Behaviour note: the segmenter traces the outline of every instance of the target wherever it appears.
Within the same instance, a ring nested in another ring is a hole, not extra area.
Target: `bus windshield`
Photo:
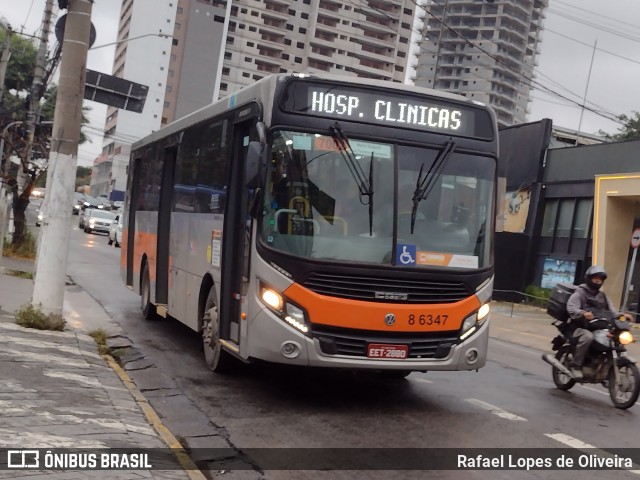
[[[348,151],[340,150],[332,135],[282,131],[274,132],[269,165],[261,231],[261,238],[268,247],[288,254],[314,259],[407,267],[480,268],[490,265],[495,166],[495,158],[458,152],[453,149],[441,158],[437,169],[432,167],[443,147],[420,147],[348,138]],[[416,187],[429,175],[427,195],[415,202]]]

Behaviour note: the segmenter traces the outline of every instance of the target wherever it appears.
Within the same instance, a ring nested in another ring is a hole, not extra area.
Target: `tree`
[[[77,169],[75,186],[76,190],[80,187],[90,184],[92,172],[92,168],[79,166]]]
[[[640,112],[636,111],[633,111],[631,117],[624,114],[617,117],[619,121],[623,124],[618,130],[619,133],[615,134],[610,134],[600,130],[599,134],[603,136],[608,140],[613,141],[622,141],[636,139],[640,139]]]
[[[26,121],[29,108],[28,89],[32,83],[36,62],[37,47],[29,40],[13,35],[11,43],[11,56],[7,70],[5,95],[0,100],[0,133],[12,123],[16,123],[6,130],[4,137],[4,149],[1,163],[8,162],[3,172],[3,180],[8,186],[13,196],[12,204],[14,224],[13,244],[20,245],[24,241],[25,221],[25,213],[33,188],[44,180],[48,163],[51,132],[51,125],[54,115],[56,100],[56,85],[50,86],[43,95],[33,142],[30,151],[27,140]],[[7,31],[5,26],[0,23],[0,42]],[[80,144],[88,138],[81,134]],[[89,121],[83,116],[83,124]],[[52,63],[48,68],[54,68]]]
[[[27,91],[32,85],[37,52],[37,48],[34,44],[31,39],[25,39],[14,33],[11,38],[11,56],[5,79],[5,84],[6,90],[14,90],[17,92]],[[4,41],[7,31],[6,25],[0,23],[0,44]]]

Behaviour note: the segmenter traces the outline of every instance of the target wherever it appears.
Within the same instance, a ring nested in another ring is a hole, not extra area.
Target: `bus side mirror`
[[[248,146],[247,159],[245,167],[245,183],[248,188],[257,188],[261,186],[260,175],[262,169],[261,168],[263,147],[261,143],[257,141],[251,141]]]

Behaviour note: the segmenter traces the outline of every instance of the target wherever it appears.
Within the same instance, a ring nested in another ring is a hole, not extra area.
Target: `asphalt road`
[[[577,386],[569,393],[557,391],[551,379],[550,367],[540,359],[540,351],[518,345],[516,331],[513,342],[491,339],[488,365],[478,372],[445,372],[413,373],[405,380],[384,380],[376,376],[265,365],[251,365],[229,376],[215,375],[207,370],[201,357],[199,336],[174,320],[144,321],[139,311],[139,297],[126,288],[120,278],[119,267],[120,249],[107,246],[107,235],[86,234],[79,230],[74,215],[67,274],[102,305],[149,361],[174,381],[178,389],[229,444],[240,450],[252,448],[375,448],[381,454],[395,448],[450,448],[463,452],[465,448],[567,448],[569,452],[590,447],[605,449],[637,447],[640,427],[640,408],[637,404],[626,412],[613,408],[604,389],[592,386]],[[463,478],[480,479],[535,478],[639,478],[640,465],[635,465],[639,472],[537,470],[531,471],[467,471],[393,472],[393,478]],[[265,472],[264,477],[281,479],[316,478],[391,478],[388,471],[359,472],[349,471],[314,472],[282,470]],[[177,426],[188,423],[179,405],[165,413],[169,422],[174,414]],[[225,478],[246,478],[250,472],[224,471]]]

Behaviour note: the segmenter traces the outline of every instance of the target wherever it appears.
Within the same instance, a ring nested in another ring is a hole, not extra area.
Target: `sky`
[[[615,134],[621,125],[609,119],[623,114],[632,115],[632,111],[640,111],[640,11],[640,0],[549,0],[535,78],[536,88],[532,91],[527,122],[550,117],[557,126],[594,134],[601,130]],[[121,0],[95,0],[91,19],[97,31],[96,41],[88,53],[87,68],[111,74],[115,48],[112,44],[116,39]],[[16,31],[32,34],[39,29],[46,0],[0,0],[0,16],[8,21]],[[91,109],[88,115],[90,123],[84,130],[93,141],[79,147],[78,164],[88,166],[100,154],[105,120],[106,106],[94,102],[84,101]],[[585,98],[588,109],[579,108]]]

